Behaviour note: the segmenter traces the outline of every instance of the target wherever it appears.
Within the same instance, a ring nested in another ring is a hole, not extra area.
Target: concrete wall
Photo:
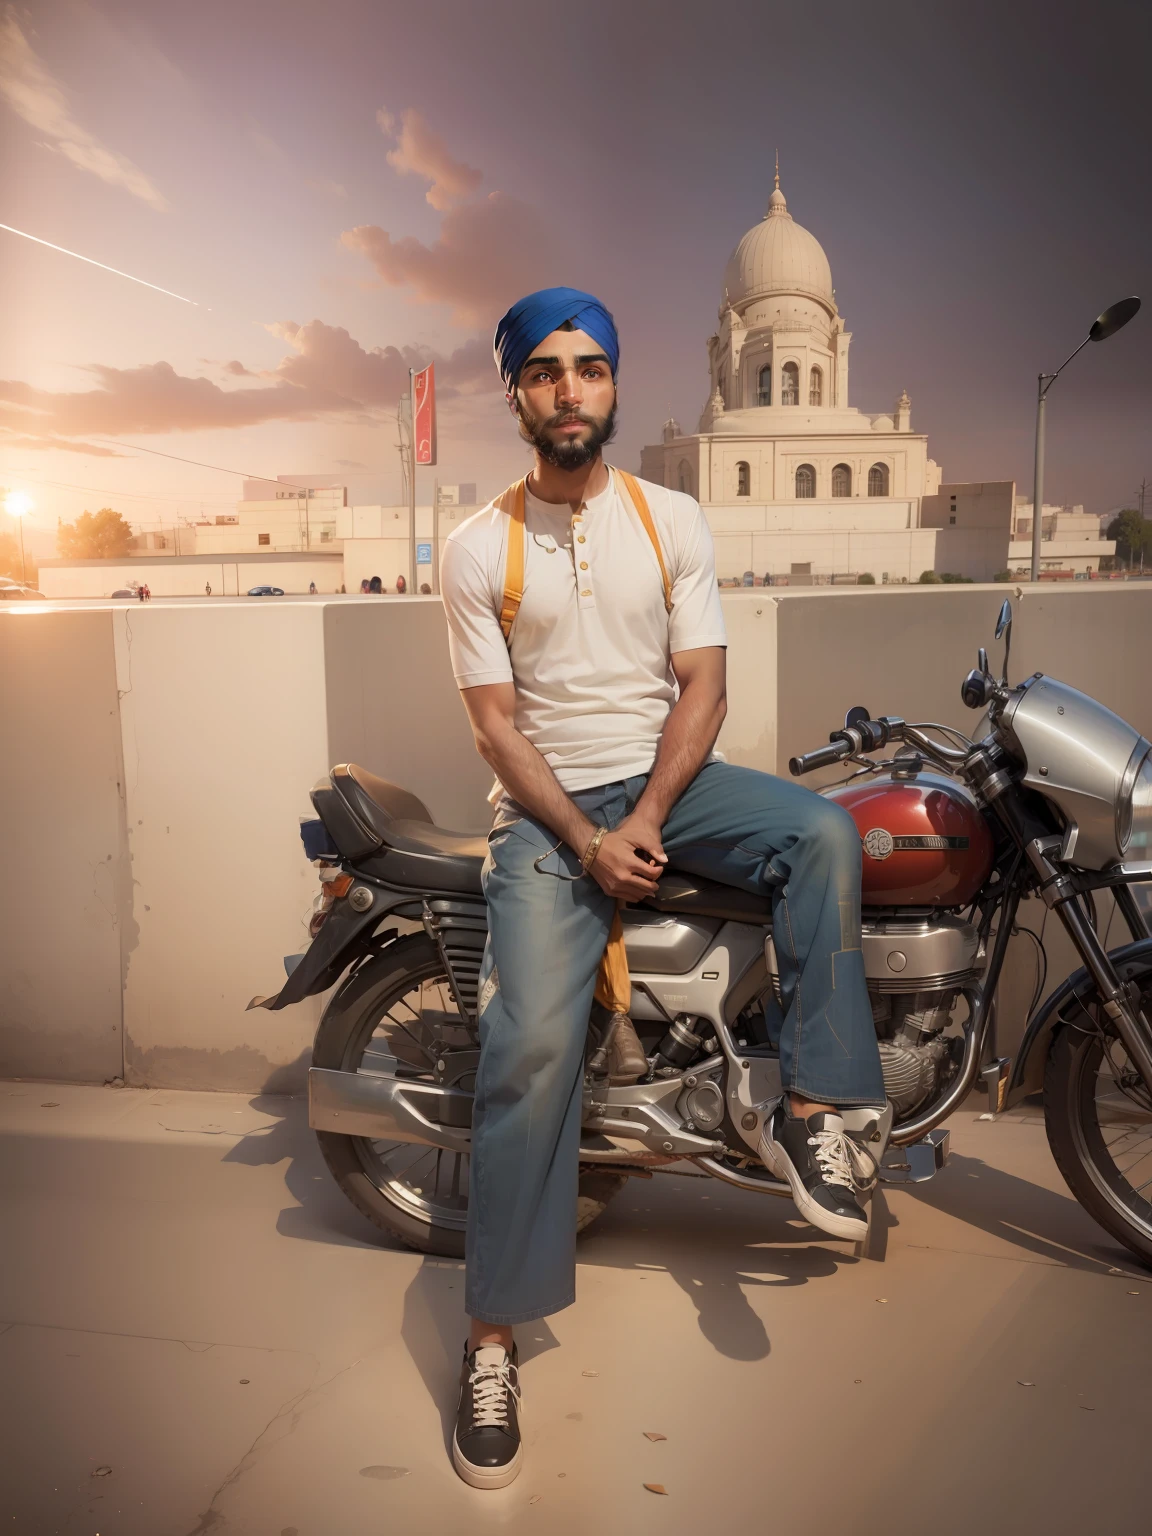
[[[280,1013],[244,1012],[249,998],[281,984],[284,957],[303,949],[316,881],[296,835],[311,785],[336,761],[353,759],[415,790],[442,824],[479,831],[487,825],[488,770],[477,756],[451,674],[438,599],[164,603],[139,607],[14,605],[0,611],[0,699],[6,746],[0,758],[9,862],[7,916],[0,928],[0,1074],[99,1082],[124,1073],[134,1084],[278,1091],[299,1088],[320,1004],[316,1001]],[[1013,677],[1041,668],[1085,689],[1152,735],[1152,685],[1146,663],[1152,587],[961,587],[734,591],[722,595],[729,632],[729,712],[720,744],[732,762],[785,773],[788,756],[821,745],[851,705],[973,728],[957,691],[982,642],[997,656],[991,633],[1004,595],[1016,597]],[[1035,971],[1023,938],[1007,994],[1005,1037],[1017,1035]],[[1051,980],[1058,982],[1072,961],[1050,925]]]

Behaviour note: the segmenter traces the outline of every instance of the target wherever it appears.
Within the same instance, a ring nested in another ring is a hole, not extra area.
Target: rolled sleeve
[[[449,630],[449,649],[454,676],[459,687],[466,688],[513,681],[513,671],[489,583],[475,555],[451,537],[445,545],[441,566],[441,589]]]
[[[715,571],[714,549],[710,530],[702,510],[697,504],[676,567],[672,590],[673,607],[669,622],[669,644],[671,654],[713,646],[727,647],[727,638]]]

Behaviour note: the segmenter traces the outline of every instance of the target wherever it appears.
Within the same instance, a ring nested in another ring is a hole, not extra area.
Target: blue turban
[[[568,320],[595,340],[608,358],[614,378],[619,362],[619,343],[615,323],[611,314],[595,296],[572,288],[560,286],[541,290],[524,297],[511,307],[497,324],[494,339],[495,361],[510,394],[515,391],[522,367],[538,343]]]

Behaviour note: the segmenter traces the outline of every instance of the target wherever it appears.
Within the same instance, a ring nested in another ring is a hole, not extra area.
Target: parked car
[[[129,598],[134,600],[137,596],[136,590],[129,588],[122,588],[116,590],[111,594],[111,598],[116,599]]]
[[[281,596],[285,595],[283,589],[268,585],[258,585],[248,590],[247,596]]]
[[[4,578],[0,578],[0,600],[44,600],[44,594],[34,587]]]

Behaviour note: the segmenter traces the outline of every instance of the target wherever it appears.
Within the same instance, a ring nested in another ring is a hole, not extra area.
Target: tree
[[[9,577],[16,581],[21,581],[21,562],[19,540],[17,536],[5,530],[0,532],[0,575]],[[28,574],[32,574],[30,564]]]
[[[876,585],[874,573],[867,571],[859,574],[857,578],[857,584],[868,585]]]
[[[994,574],[993,581],[999,583],[1007,583],[1013,580],[1011,570],[1003,570]]]
[[[57,535],[58,552],[63,558],[80,559],[110,559],[126,555],[132,532],[130,526],[120,513],[106,507],[93,514],[86,511],[73,523],[60,525]]]
[[[920,575],[918,584],[939,584],[942,578],[933,570],[926,570]]]
[[[1108,527],[1107,538],[1116,541],[1118,558],[1130,565],[1139,563],[1142,554],[1147,558],[1152,558],[1152,527],[1137,509],[1123,509]]]

